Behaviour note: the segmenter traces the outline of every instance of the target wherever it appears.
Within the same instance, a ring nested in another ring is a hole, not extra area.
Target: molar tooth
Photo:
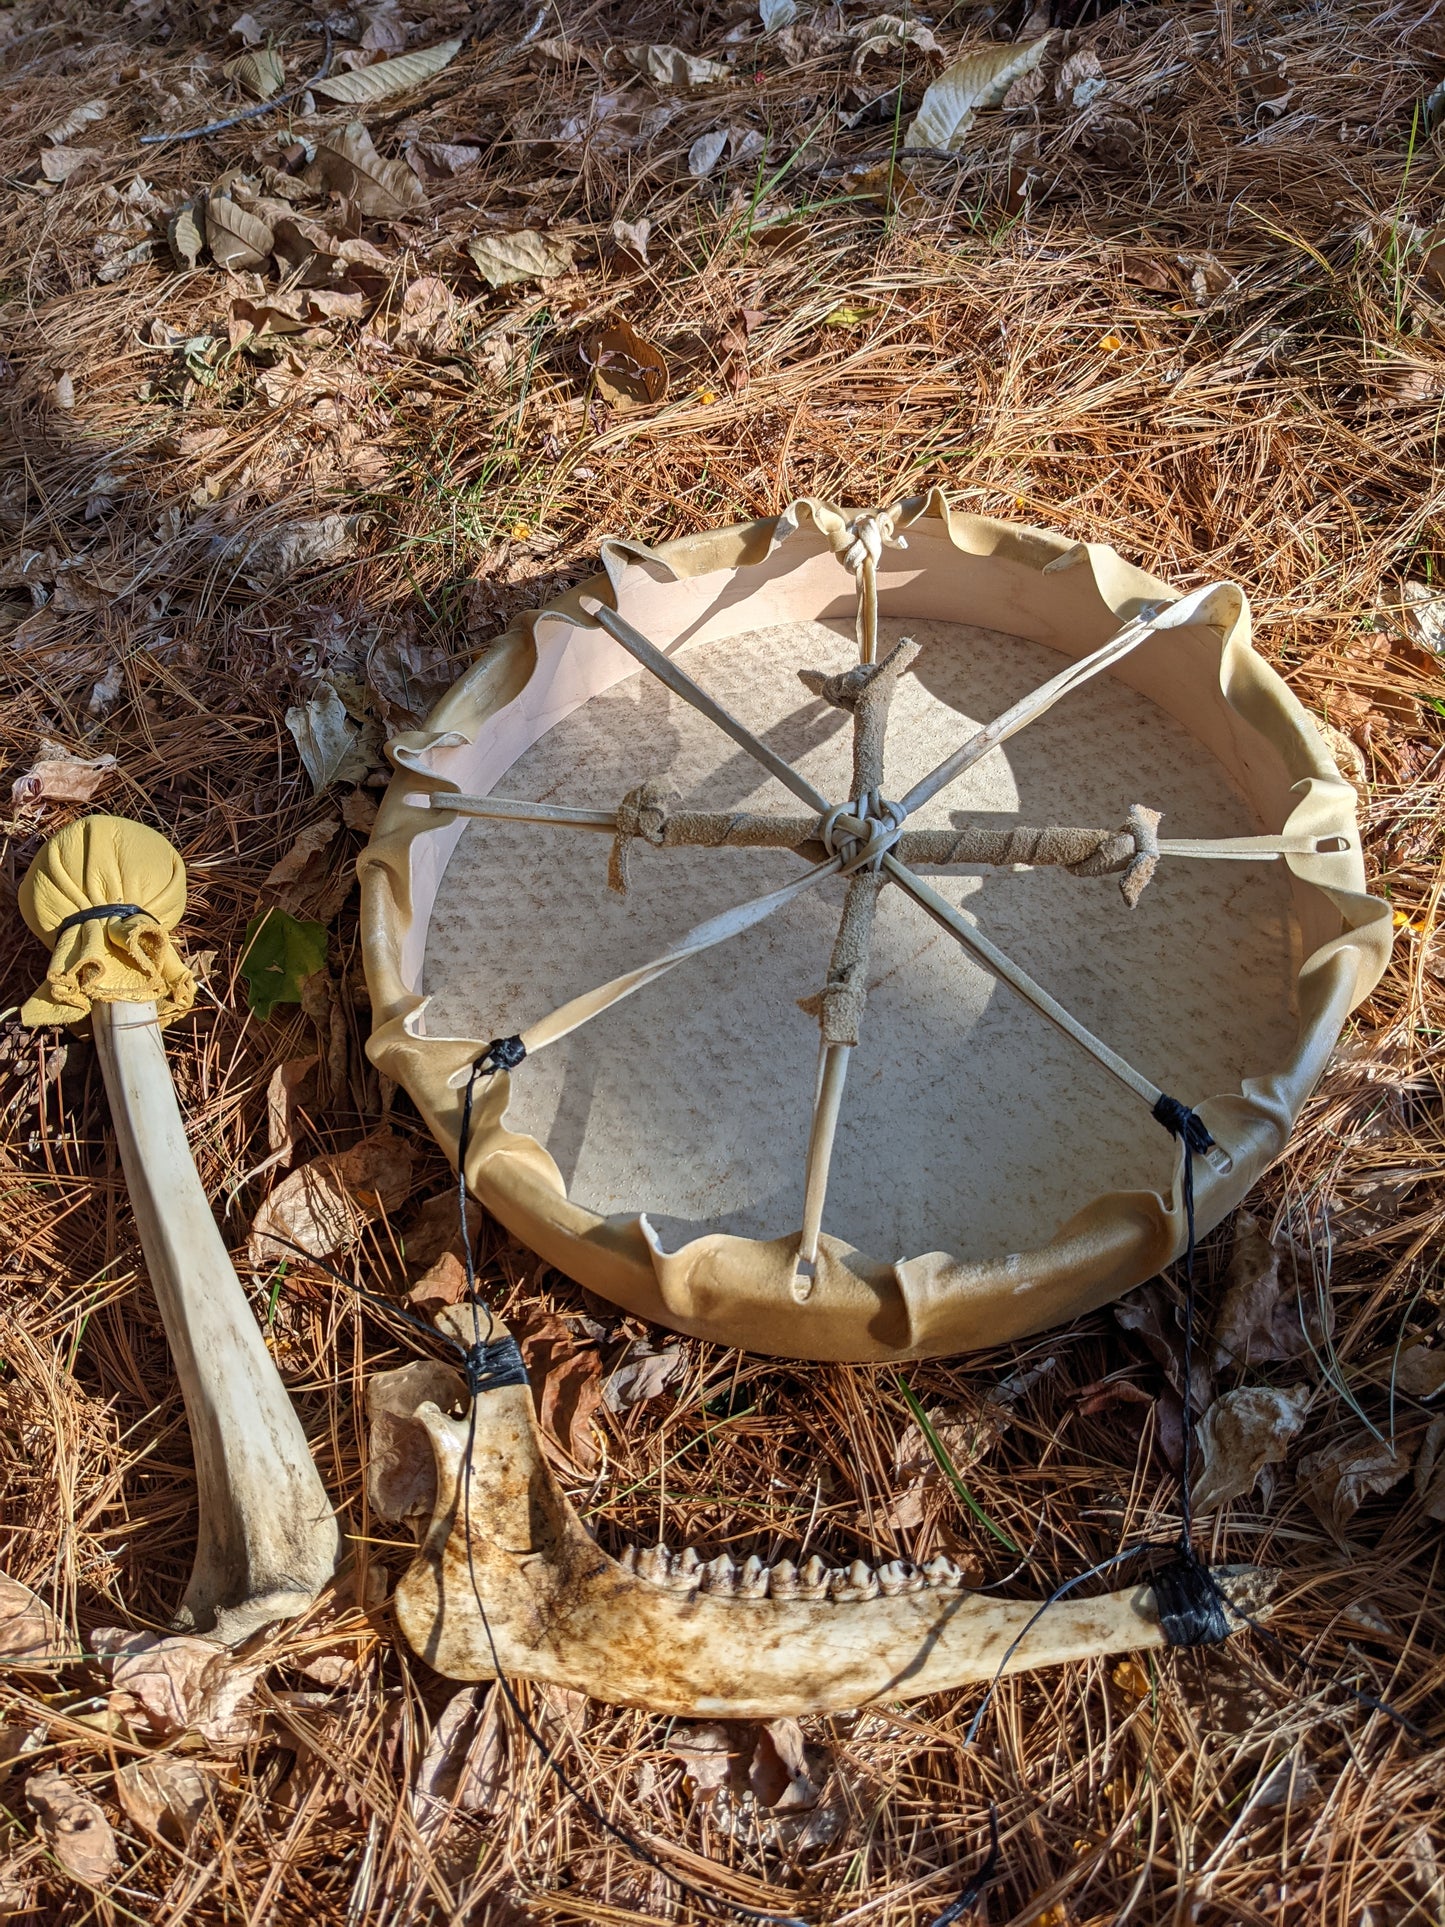
[[[630,1574],[635,1574],[637,1569],[638,1552],[636,1547],[630,1544],[623,1548],[618,1561],[623,1570]]]
[[[772,1569],[770,1592],[774,1599],[791,1599],[797,1596],[799,1589],[797,1569],[792,1562],[785,1559],[778,1562]]]
[[[925,1564],[923,1570],[926,1581],[930,1587],[955,1591],[962,1586],[962,1573],[956,1564],[941,1553]]]
[[[697,1589],[703,1568],[695,1548],[687,1547],[675,1557],[669,1583],[670,1589],[679,1592],[691,1592]]]
[[[756,1555],[751,1555],[745,1563],[738,1579],[737,1590],[740,1597],[761,1598],[766,1596],[768,1588],[769,1570]]]
[[[828,1570],[817,1555],[813,1555],[806,1561],[798,1575],[798,1597],[815,1600],[825,1597],[828,1589]]]
[[[638,1555],[637,1570],[641,1577],[656,1585],[666,1586],[670,1577],[671,1558],[665,1545],[659,1544],[643,1549]]]
[[[835,1569],[829,1576],[829,1596],[838,1602],[850,1602],[876,1597],[879,1589],[875,1573],[860,1559],[855,1559],[848,1568]]]
[[[880,1588],[886,1596],[895,1596],[908,1592],[921,1590],[924,1582],[922,1576],[911,1562],[904,1560],[893,1560],[879,1567],[877,1576]]]
[[[704,1590],[717,1594],[733,1594],[736,1589],[737,1568],[725,1553],[703,1566],[701,1578]]]

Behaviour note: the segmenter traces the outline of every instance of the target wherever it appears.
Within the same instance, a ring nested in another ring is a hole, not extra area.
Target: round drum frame
[[[1249,611],[1240,591],[1224,583],[1184,598],[1102,547],[955,512],[937,490],[875,515],[855,515],[818,500],[795,501],[779,518],[648,547],[618,539],[603,544],[604,573],[513,623],[442,700],[425,725],[388,746],[396,771],[361,863],[365,963],[373,1005],[372,1062],[407,1090],[455,1160],[467,1088],[474,1095],[465,1172],[469,1189],[506,1228],[567,1275],[635,1314],[689,1334],[779,1357],[864,1361],[944,1355],[992,1345],[1061,1323],[1133,1288],[1185,1248],[1184,1150],[1178,1146],[1171,1190],[1110,1191],[1086,1202],[1037,1247],[983,1263],[935,1251],[888,1260],[863,1253],[811,1227],[768,1242],[712,1231],[666,1252],[644,1216],[606,1218],[570,1200],[557,1165],[537,1140],[505,1127],[510,1075],[486,1039],[428,1036],[422,974],[430,906],[466,821],[466,798],[484,796],[518,754],[574,708],[626,676],[654,671],[692,702],[700,694],[666,654],[682,641],[721,639],[759,628],[786,582],[792,614],[827,619],[857,610],[865,664],[878,617],[957,619],[1042,643],[1092,674],[1092,657],[1187,726],[1241,785],[1261,820],[1282,828],[1244,848],[1173,845],[1175,855],[1270,858],[1287,866],[1305,956],[1297,981],[1298,1036],[1284,1066],[1192,1104],[1214,1145],[1191,1160],[1197,1228],[1216,1225],[1280,1152],[1350,1013],[1384,973],[1392,941],[1389,907],[1366,893],[1353,790],[1340,776],[1303,707],[1249,645]],[[952,933],[1150,1104],[1171,1102],[997,953],[991,958],[955,914]],[[899,827],[865,813],[833,861],[856,863],[869,835],[899,882],[910,876],[893,855]],[[827,1135],[827,1076],[820,1075],[809,1168],[809,1209],[817,1187],[816,1138]]]

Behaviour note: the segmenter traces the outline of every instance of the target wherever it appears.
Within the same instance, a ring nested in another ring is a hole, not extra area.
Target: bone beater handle
[[[189,1148],[153,1003],[97,1003],[92,1011],[95,1039],[140,1240],[185,1399],[199,1486],[198,1547],[179,1622],[235,1645],[269,1622],[303,1612],[336,1569],[340,1531],[293,1406],[276,1369],[215,1223]]]

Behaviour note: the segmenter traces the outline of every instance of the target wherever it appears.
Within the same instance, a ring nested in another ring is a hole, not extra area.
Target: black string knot
[[[139,915],[151,915],[143,906],[129,903],[113,903],[94,906],[75,912],[61,921],[54,931],[55,939],[68,930],[92,920],[124,919]]]
[[[1174,1136],[1180,1138],[1192,1153],[1201,1154],[1209,1150],[1215,1142],[1197,1113],[1177,1099],[1162,1092],[1152,1109],[1152,1116]]]
[[[491,1040],[473,1063],[473,1075],[484,1075],[502,1071],[509,1072],[521,1064],[528,1053],[520,1035],[513,1035]]]
[[[525,1386],[529,1384],[528,1374],[517,1341],[510,1334],[502,1337],[479,1341],[467,1348],[464,1358],[464,1373],[469,1394],[474,1400],[482,1393],[510,1386]]]
[[[1191,1553],[1185,1554],[1152,1576],[1149,1583],[1153,1590],[1160,1624],[1170,1646],[1196,1646],[1220,1644],[1232,1633],[1222,1593],[1208,1569]]]

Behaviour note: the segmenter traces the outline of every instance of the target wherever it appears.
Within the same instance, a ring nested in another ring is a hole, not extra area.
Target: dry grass
[[[846,177],[889,156],[899,60],[876,57],[855,89],[849,44],[745,41],[733,87],[626,101],[567,146],[558,131],[622,78],[519,49],[510,9],[415,0],[413,44],[473,34],[452,68],[366,117],[384,154],[413,138],[477,143],[481,165],[429,184],[427,210],[376,239],[393,265],[368,292],[368,319],[229,346],[233,300],[261,293],[256,276],[173,272],[163,251],[102,283],[97,269],[226,169],[280,160],[273,117],[196,144],[141,149],[138,134],[226,114],[226,21],[176,1],[22,4],[6,20],[0,154],[11,191],[4,225],[3,734],[9,776],[30,767],[42,736],[119,762],[103,805],[156,822],[191,865],[190,952],[209,952],[206,995],[170,1044],[203,1178],[234,1244],[270,1184],[264,1091],[275,1066],[318,1046],[328,1062],[297,1158],[347,1144],[385,1118],[416,1143],[415,1199],[442,1188],[444,1161],[363,1059],[367,1006],[347,877],[365,814],[355,803],[304,886],[332,918],[331,989],[316,1013],[249,1019],[236,971],[244,925],[299,830],[337,814],[302,775],[282,715],[326,674],[358,677],[402,641],[442,680],[514,609],[584,572],[606,530],[654,538],[776,510],[801,492],[867,505],[939,481],[964,505],[1106,541],[1181,585],[1225,574],[1247,587],[1266,651],[1356,764],[1374,881],[1400,910],[1401,944],[1280,1164],[1252,1200],[1334,1308],[1335,1342],[1302,1446],[1313,1450],[1370,1423],[1418,1442],[1427,1413],[1391,1387],[1401,1337],[1439,1335],[1445,965],[1438,936],[1445,682],[1399,623],[1406,581],[1440,582],[1445,256],[1430,253],[1445,155],[1416,112],[1445,63],[1445,18],[1433,4],[1064,7],[1111,86],[1087,109],[1044,97],[981,123],[965,160],[919,159],[901,212],[850,197]],[[767,1809],[693,1802],[666,1721],[533,1695],[569,1776],[676,1868],[731,1899],[874,1927],[930,1922],[980,1855],[987,1802],[999,1805],[1007,1872],[984,1906],[992,1922],[1419,1923],[1444,1921],[1439,1536],[1406,1482],[1364,1506],[1337,1545],[1290,1479],[1210,1522],[1210,1552],[1282,1566],[1281,1652],[1252,1639],[1139,1667],[1078,1667],[1008,1685],[965,1750],[976,1694],[807,1724],[837,1832],[797,1853]],[[112,1774],[152,1744],[104,1716],[104,1668],[0,1676],[0,1910],[47,1922],[635,1921],[705,1917],[604,1838],[500,1712],[505,1795],[420,1834],[407,1791],[449,1687],[393,1643],[375,1579],[407,1553],[364,1509],[363,1379],[404,1356],[385,1325],[319,1276],[292,1280],[274,1303],[275,1348],[369,1571],[269,1644],[261,1728],[239,1751],[179,1742],[206,1774],[213,1807],[184,1851],[148,1840],[114,1805]],[[19,936],[4,947],[0,1165],[9,1248],[0,1265],[0,1568],[39,1589],[74,1626],[165,1624],[187,1575],[194,1487],[183,1414],[134,1239],[91,1048],[20,1031],[13,1014],[43,961]],[[924,1555],[944,1547],[1000,1579],[1014,1560],[940,1480],[912,1524],[889,1523],[915,1435],[894,1373],[763,1364],[691,1345],[682,1389],[607,1420],[605,1476],[571,1483],[607,1545],[658,1534],[745,1554]],[[978,1436],[966,1482],[996,1531],[1034,1551],[1039,1586],[1170,1520],[1176,1490],[1155,1441],[1162,1379],[1103,1312],[1060,1337],[908,1373],[915,1394]],[[59,1872],[22,1794],[36,1765],[58,1765],[95,1793],[121,1833],[124,1872],[102,1893]],[[718,55],[747,10],[562,6],[542,29],[586,48],[657,37]],[[618,415],[588,391],[580,341],[623,314],[664,348],[672,389],[660,407]],[[555,1313],[608,1354],[631,1327],[489,1232],[487,1267],[510,1317]],[[489,294],[457,245],[488,226],[547,228],[576,242],[574,273]],[[345,512],[359,551],[268,589],[246,582],[232,540]],[[63,187],[36,180],[43,131],[96,95],[111,112],[71,140],[98,153]],[[724,121],[767,135],[768,160],[692,181],[688,145]],[[44,806],[5,820],[5,925],[24,864],[74,806]],[[1315,1798],[1251,1806],[1250,1790],[1289,1757],[1313,1774]],[[316,35],[278,0],[253,11],[306,73]],[[1004,1427],[981,1423],[999,1378],[1052,1357]],[[359,1265],[376,1290],[406,1283],[390,1226],[374,1230]],[[1022,12],[963,6],[933,24],[947,47]],[[1429,1735],[1414,1738],[1336,1690],[1337,1679],[1388,1697]],[[402,296],[423,275],[450,291],[417,340]],[[616,251],[611,222],[653,220],[649,266]],[[1275,52],[1290,90],[1271,119],[1259,57]],[[904,121],[936,59],[909,51]],[[1203,1255],[1206,1307],[1229,1254],[1222,1236]],[[1083,1395],[1104,1380],[1133,1382],[1146,1402]],[[339,1686],[314,1670],[338,1651],[358,1660]]]

